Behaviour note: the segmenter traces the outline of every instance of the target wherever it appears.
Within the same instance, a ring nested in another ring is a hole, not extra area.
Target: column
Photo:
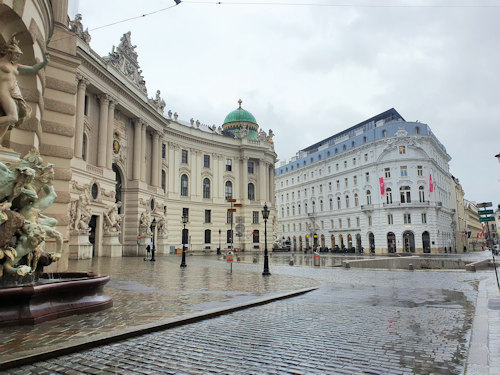
[[[107,132],[106,155],[107,155],[106,162],[106,166],[108,169],[112,169],[113,153],[113,141],[114,121],[115,101],[110,101],[108,111]]]
[[[144,122],[142,125],[141,139],[141,143],[140,166],[141,169],[140,176],[141,181],[146,182],[146,139],[147,131],[146,133],[147,126]]]
[[[97,166],[102,167],[106,167],[106,150],[107,130],[108,110],[109,100],[109,96],[105,94],[99,95],[100,105],[99,127],[98,130],[98,145]]]
[[[74,148],[76,157],[82,159],[82,152],[84,125],[84,118],[85,96],[86,88],[89,82],[88,80],[83,77],[84,76],[79,75],[78,77],[77,99],[76,116],[75,131]]]
[[[136,118],[134,121],[134,146],[133,155],[133,180],[139,180],[141,175],[140,170],[141,162],[140,164],[141,154],[141,135],[142,123],[140,119]]]
[[[275,174],[274,166],[273,164],[269,164],[268,168],[269,172],[268,177],[268,185],[269,189],[268,194],[269,201],[275,204],[275,186],[274,188]]]
[[[258,198],[261,202],[266,202],[267,200],[268,181],[268,169],[266,168],[267,162],[266,164],[264,160],[260,160],[259,163],[259,198]]]
[[[159,178],[158,174],[159,170],[159,133],[155,130],[153,131],[152,154],[151,179],[151,182],[152,186],[157,187],[159,186]]]
[[[242,178],[241,196],[242,202],[248,199],[248,164],[249,158],[247,157],[242,157],[242,161],[241,180]],[[255,188],[257,188],[256,185]]]
[[[158,186],[161,187],[161,178],[163,167],[162,149],[163,139],[163,135],[162,133],[158,133],[159,137],[158,138],[158,166],[157,170],[158,176]],[[166,182],[165,180],[165,184],[166,186]]]
[[[175,191],[175,185],[174,187],[175,181],[175,173],[178,173],[178,170],[175,169],[175,146],[172,142],[168,142],[168,187],[167,191],[174,193]]]

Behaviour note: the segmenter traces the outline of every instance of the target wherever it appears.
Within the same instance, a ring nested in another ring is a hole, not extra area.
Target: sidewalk
[[[472,330],[472,335],[467,362],[466,375],[500,375],[500,292],[493,272],[490,277],[480,282],[474,320]]]
[[[102,275],[110,275],[111,279],[104,291],[114,299],[114,306],[110,309],[91,314],[76,315],[31,326],[0,327],[0,369],[7,363],[42,353],[61,350],[68,347],[82,345],[101,340],[106,342],[119,334],[126,338],[136,334],[138,330],[150,331],[161,325],[181,324],[181,318],[199,319],[206,314],[218,315],[226,309],[236,306],[240,308],[249,303],[263,303],[270,298],[282,298],[287,294],[295,291],[318,286],[318,282],[314,280],[283,275],[261,276],[261,266],[235,263],[233,267],[233,273],[229,272],[229,265],[222,261],[211,260],[207,262],[205,257],[187,257],[187,268],[183,269],[179,267],[181,257],[159,257],[156,262],[145,261],[141,258],[98,258],[86,261],[70,261],[68,271],[92,271]]]

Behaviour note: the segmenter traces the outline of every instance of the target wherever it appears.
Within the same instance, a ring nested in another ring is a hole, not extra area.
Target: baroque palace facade
[[[408,122],[394,108],[299,151],[296,156],[276,169],[276,199],[278,219],[278,238],[289,243],[293,251],[311,248],[354,248],[356,252],[388,253],[392,252],[435,253],[450,251],[456,247],[454,214],[456,209],[452,208],[450,176],[448,164],[451,158],[427,125],[419,122]]]
[[[221,127],[210,127],[193,120],[186,122],[170,111],[164,114],[165,104],[158,90],[155,97],[149,98],[129,32],[124,34],[118,47],[105,57],[98,56],[89,46],[90,34],[83,28],[80,14],[70,21],[67,14],[67,0],[4,1],[0,6],[2,25],[0,42],[4,45],[15,33],[23,53],[22,63],[29,65],[42,60],[43,53],[49,52],[51,57],[46,69],[31,77],[20,76],[19,85],[24,98],[33,110],[32,118],[8,135],[8,146],[23,155],[33,148],[38,148],[44,161],[55,164],[55,187],[58,198],[47,214],[58,219],[58,228],[65,240],[63,258],[58,266],[62,268],[68,258],[82,259],[97,256],[132,256],[145,254],[140,246],[154,240],[158,253],[169,253],[182,246],[182,216],[187,216],[188,248],[194,251],[215,251],[218,247],[227,248],[233,236],[234,248],[264,250],[264,223],[261,216],[262,207],[266,201],[271,211],[269,224],[271,233],[276,220],[274,204],[275,155],[272,130],[267,133],[260,129],[254,117],[240,106],[228,115]],[[235,203],[228,203],[227,198],[235,199]],[[227,212],[232,204],[235,212]]]

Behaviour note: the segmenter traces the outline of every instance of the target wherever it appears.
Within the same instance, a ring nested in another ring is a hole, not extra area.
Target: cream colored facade
[[[154,240],[158,253],[169,253],[181,247],[182,215],[188,212],[189,250],[215,252],[220,240],[222,249],[230,247],[227,240],[231,226],[227,216],[226,185],[230,182],[237,205],[233,225],[235,249],[262,251],[264,246],[264,223],[260,212],[266,201],[271,211],[268,228],[272,232],[275,224],[274,191],[274,166],[276,159],[271,135],[252,140],[245,137],[229,137],[218,130],[193,121],[185,122],[170,111],[164,115],[165,104],[158,90],[155,98],[148,97],[130,34],[124,34],[117,49],[104,58],[98,55],[89,47],[90,35],[82,28],[81,17],[69,22],[66,0],[49,1],[3,2],[0,9],[5,18],[11,20],[8,28],[1,27],[3,41],[8,40],[13,32],[22,29],[21,45],[27,62],[34,63],[47,50],[52,57],[43,74],[20,81],[21,92],[33,109],[33,118],[10,134],[10,147],[24,155],[32,146],[39,148],[44,160],[55,164],[57,201],[47,213],[59,220],[59,229],[65,238],[65,258],[85,259],[95,256],[129,256],[144,255],[144,244]],[[247,194],[251,183],[253,195]],[[153,218],[157,225],[152,227]],[[230,160],[231,168],[226,167]]]
[[[477,251],[481,250],[485,243],[484,234],[482,237],[481,235],[483,228],[479,220],[478,209],[475,203],[467,200],[464,200],[466,223],[467,232],[470,232],[470,237],[468,234],[468,250],[473,251]]]
[[[455,229],[455,252],[464,252],[469,248],[468,243],[467,224],[464,201],[464,191],[458,179],[451,175],[450,178],[451,188],[450,190],[451,194],[451,198],[450,200],[452,209],[454,210],[454,215],[452,225]]]

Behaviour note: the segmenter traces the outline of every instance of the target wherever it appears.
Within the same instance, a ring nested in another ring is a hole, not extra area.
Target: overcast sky
[[[165,112],[170,109],[187,122],[191,117],[206,124],[221,125],[226,115],[238,107],[238,98],[243,100],[243,107],[254,115],[261,128],[275,132],[275,149],[280,160],[289,160],[299,150],[393,107],[408,121],[418,120],[428,124],[451,156],[450,171],[461,183],[465,191],[465,198],[476,202],[491,201],[495,206],[500,203],[500,164],[494,156],[500,152],[500,0],[412,1],[376,0],[287,0],[289,4],[326,4],[335,6],[252,5],[247,1],[234,1],[219,5],[186,0],[173,8],[144,17],[92,31],[98,27],[175,5],[174,0],[138,2],[134,1],[70,0],[70,17],[79,11],[92,36],[90,46],[102,56],[107,55],[125,32],[130,31],[150,97],[159,89],[167,104]]]

